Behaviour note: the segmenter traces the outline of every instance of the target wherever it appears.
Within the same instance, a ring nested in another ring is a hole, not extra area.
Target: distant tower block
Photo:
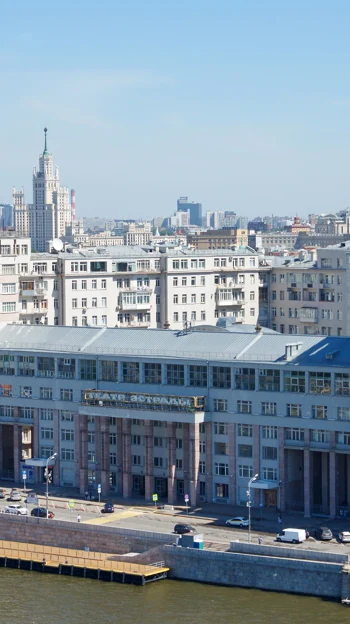
[[[71,203],[72,219],[73,224],[76,220],[76,193],[74,189],[72,189],[71,192]]]

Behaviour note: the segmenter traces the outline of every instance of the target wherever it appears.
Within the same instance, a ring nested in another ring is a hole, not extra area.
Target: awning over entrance
[[[43,458],[31,458],[25,460],[24,465],[30,467],[42,467],[46,468],[47,459]],[[51,466],[55,464],[55,459],[51,459],[49,462],[49,466]]]
[[[251,488],[254,489],[268,490],[275,489],[279,488],[279,482],[275,481],[263,480],[257,480],[251,483]]]

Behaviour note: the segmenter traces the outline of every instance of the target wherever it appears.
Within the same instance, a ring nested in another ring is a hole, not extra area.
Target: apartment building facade
[[[349,296],[350,274],[350,242],[329,247],[317,249],[315,258],[305,259],[303,255],[296,259],[285,258],[279,266],[272,266],[269,278],[269,326],[282,333],[295,334],[341,336],[350,335],[350,319]]]
[[[53,484],[94,490],[99,482],[105,495],[112,489],[125,497],[138,496],[151,500],[154,493],[170,504],[183,501],[185,494],[189,493],[191,505],[204,501],[246,505],[247,481],[257,473],[259,478],[253,485],[253,505],[303,512],[306,517],[316,513],[337,517],[341,508],[350,504],[350,410],[349,338],[307,337],[292,343],[288,336],[256,334],[231,334],[222,330],[182,332],[158,330],[112,329],[2,325],[0,329],[0,389],[2,396],[0,408],[0,474],[19,482],[21,469],[26,461],[29,483],[42,482],[43,472],[31,458],[46,458],[57,452],[57,460],[53,468]]]
[[[259,292],[258,257],[252,250],[242,248],[237,251],[200,252],[187,250],[158,249],[124,246],[107,249],[76,249],[69,253],[30,253],[30,239],[26,239],[28,252],[25,262],[19,257],[11,269],[16,276],[11,286],[13,290],[13,304],[9,307],[12,317],[6,315],[7,298],[3,296],[2,320],[34,324],[113,327],[169,327],[181,329],[188,324],[215,324],[217,319],[226,316],[234,317],[237,321],[255,324],[258,320]],[[4,258],[0,254],[0,266]]]

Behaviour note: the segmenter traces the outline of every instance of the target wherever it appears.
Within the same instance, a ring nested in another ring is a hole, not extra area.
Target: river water
[[[166,580],[141,587],[84,579],[13,570],[0,569],[0,624],[166,624],[293,624],[297,622],[311,624],[344,624],[350,622],[350,609],[336,602],[314,598],[243,589],[212,586],[194,583]]]

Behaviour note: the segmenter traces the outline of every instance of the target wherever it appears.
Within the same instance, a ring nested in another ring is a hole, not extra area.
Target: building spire
[[[45,136],[44,149],[44,154],[48,153],[47,152],[47,129],[45,126],[44,131]]]

